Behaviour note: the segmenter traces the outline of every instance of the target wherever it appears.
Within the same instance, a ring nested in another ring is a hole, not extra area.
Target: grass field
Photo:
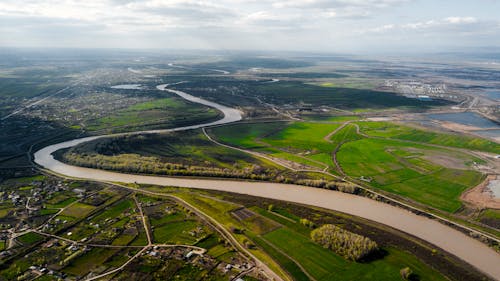
[[[50,200],[49,199],[47,204],[45,204],[45,207],[49,209],[54,209],[63,208],[77,200],[77,198],[73,197],[68,197],[68,195],[60,195]],[[53,202],[55,203],[50,203]]]
[[[67,216],[77,218],[83,218],[85,217],[96,208],[93,206],[78,202],[77,202],[63,210],[64,211],[60,214],[63,216]]]
[[[476,185],[484,178],[481,174],[472,170],[470,163],[482,161],[475,157],[460,152],[427,145],[408,142],[402,137],[394,139],[367,138],[358,134],[354,124],[348,124],[327,139],[324,138],[340,126],[340,124],[333,124],[302,122],[293,123],[263,123],[230,125],[211,129],[211,133],[224,143],[268,153],[275,157],[282,158],[315,167],[321,167],[310,162],[314,160],[328,166],[332,172],[337,169],[332,160],[332,154],[337,146],[341,145],[336,155],[342,171],[349,176],[356,178],[363,176],[371,179],[370,185],[411,199],[448,212],[454,212],[462,206],[458,196],[466,189]],[[398,131],[409,131],[405,126],[400,128],[396,125],[388,125],[391,130],[387,131],[383,122],[358,122],[363,130],[375,128],[371,133],[379,137],[403,136],[393,132]],[[415,141],[448,145],[452,145],[453,141],[445,142],[444,140],[460,141],[461,136],[421,132],[417,134]],[[475,143],[486,148],[491,147],[490,141],[479,139],[470,141],[471,145]],[[431,139],[420,136],[435,136]],[[412,134],[408,133],[407,139]]]
[[[328,124],[314,123],[299,122],[286,124],[280,123],[267,123],[245,124],[231,125],[212,129],[214,135],[223,142],[242,147],[269,153],[277,158],[281,157],[311,166],[317,166],[317,164],[311,164],[307,159],[314,160],[330,166],[333,164],[330,155],[335,146],[324,139],[330,133],[339,127],[341,124]],[[301,160],[296,156],[301,156],[306,158],[306,160]]]
[[[197,241],[197,238],[189,234],[190,231],[194,231],[199,225],[199,223],[195,221],[189,220],[181,221],[168,223],[158,227],[154,227],[153,234],[154,240],[156,243],[175,244],[192,244]]]
[[[447,168],[423,158],[422,156],[443,153],[458,161],[466,162],[471,161],[471,157],[467,157],[462,155],[424,146],[406,144],[399,141],[374,139],[363,139],[344,144],[337,153],[337,157],[344,172],[353,177],[367,177],[372,178],[372,185],[390,192],[401,195],[442,210],[450,212],[456,211],[462,204],[459,198],[461,193],[468,188],[477,185],[484,178],[481,174],[472,170]]]
[[[358,263],[345,260],[331,251],[320,246],[312,242],[309,238],[289,229],[282,228],[265,235],[265,239],[289,255],[306,269],[308,273],[318,280],[401,280],[399,270],[409,265],[422,280],[446,280],[432,270],[407,253],[391,248],[386,249],[387,255],[382,259],[366,263]]]
[[[500,155],[500,144],[488,140],[475,137],[446,133],[438,133],[433,131],[420,129],[388,122],[357,122],[362,132],[368,135],[382,137],[420,142],[445,146],[492,152]]]
[[[243,147],[251,149],[257,149],[264,146],[256,141],[266,136],[274,133],[285,127],[289,123],[278,122],[276,123],[248,124],[237,124],[225,126],[218,127],[210,129],[218,138],[224,142]]]
[[[41,235],[33,232],[29,232],[17,238],[21,243],[28,245],[36,243],[43,240],[44,238],[45,237]]]
[[[74,275],[78,276],[82,276],[94,269],[102,265],[106,260],[110,258],[120,250],[119,248],[115,248],[111,249],[107,248],[92,248],[90,251],[74,259],[68,266],[63,269],[64,272]]]
[[[119,202],[106,208],[106,209],[97,215],[92,218],[91,221],[95,223],[107,219],[111,219],[119,217],[119,216],[128,211],[132,211],[135,207],[135,206],[134,202],[130,199],[126,199]]]
[[[6,204],[1,204],[3,205],[0,209],[0,218],[3,218],[10,214],[14,211],[15,211],[15,207],[14,209],[13,206],[9,206]]]
[[[347,142],[358,140],[364,138],[358,134],[355,126],[351,124],[349,124],[344,127],[338,131],[332,136],[328,139],[336,145],[341,145]]]
[[[297,281],[302,281],[302,280],[306,281],[310,280],[304,271],[292,260],[285,254],[275,246],[268,241],[259,236],[255,236],[251,238],[256,244],[257,246],[261,248],[283,267],[283,269],[291,275]]]
[[[225,202],[219,201],[208,197],[200,196],[196,196],[195,194],[183,193],[179,193],[178,196],[192,204],[196,206],[208,215],[214,218],[221,223],[225,225],[232,226],[238,226],[237,221],[231,216],[230,212],[235,209],[240,207],[237,205],[229,202]]]

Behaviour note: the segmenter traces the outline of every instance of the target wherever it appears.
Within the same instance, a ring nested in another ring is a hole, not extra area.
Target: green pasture
[[[388,122],[358,122],[359,125],[362,132],[368,135],[373,136],[404,140],[425,143],[434,144],[443,146],[454,147],[476,150],[485,151],[500,154],[500,144],[489,140],[476,137],[447,133],[440,133],[429,130],[425,130]]]
[[[307,272],[317,280],[401,280],[399,270],[404,267],[410,266],[417,275],[423,280],[445,280],[441,275],[430,268],[411,255],[402,251],[392,248],[385,249],[388,254],[384,257],[370,262],[362,263],[348,261],[337,255],[331,251],[320,246],[311,241],[308,237],[286,228],[281,228],[263,236],[263,238],[298,262]]]

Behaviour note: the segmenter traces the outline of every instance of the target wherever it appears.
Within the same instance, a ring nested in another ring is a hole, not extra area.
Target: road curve
[[[48,146],[34,153],[34,162],[47,169],[60,174],[72,177],[102,181],[116,181],[128,183],[137,183],[184,187],[225,191],[293,202],[325,208],[361,217],[384,224],[415,236],[437,246],[450,253],[460,258],[495,280],[500,280],[500,255],[482,243],[452,228],[425,217],[416,215],[405,210],[363,197],[322,189],[295,185],[260,182],[253,182],[207,179],[172,178],[166,177],[126,174],[74,166],[63,163],[54,159],[52,153],[60,149],[67,148],[92,140],[113,136],[180,131],[233,122],[241,120],[241,112],[236,109],[231,108],[193,96],[183,92],[166,88],[168,84],[157,86],[158,90],[164,90],[178,95],[187,100],[216,108],[224,113],[224,118],[209,123],[163,130],[155,130],[81,138]]]

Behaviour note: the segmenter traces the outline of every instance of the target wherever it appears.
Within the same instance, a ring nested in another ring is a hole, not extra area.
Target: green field
[[[181,193],[177,195],[181,198],[194,205],[208,215],[223,224],[229,226],[237,224],[235,218],[231,216],[230,212],[240,206],[229,202],[224,202],[212,199],[212,198],[201,196],[196,196],[196,194]]]
[[[49,209],[56,209],[63,208],[77,200],[77,198],[73,197],[68,197],[68,195],[61,195],[49,200],[48,199],[48,204],[45,204],[45,207]]]
[[[332,124],[312,123],[298,122],[285,124],[281,123],[267,123],[245,124],[231,125],[212,129],[213,134],[223,142],[250,149],[266,152],[275,157],[279,157],[305,164],[311,166],[317,166],[317,164],[311,164],[307,159],[314,160],[330,166],[333,164],[330,155],[335,146],[324,139],[330,133],[339,127],[341,124]],[[306,160],[299,160],[297,156],[305,157]]]
[[[173,244],[185,244],[190,245],[197,241],[197,238],[189,234],[189,232],[194,230],[200,225],[195,221],[188,220],[182,221],[173,222],[159,226],[154,228],[153,233],[154,240],[156,243]]]
[[[44,238],[45,237],[41,235],[34,232],[29,232],[17,238],[21,243],[28,245],[36,243],[43,240]]]
[[[461,136],[430,133],[434,135],[433,139],[418,137],[427,132],[418,134],[416,140],[423,144],[408,142],[403,139],[388,139],[384,137],[401,136],[393,132],[397,130],[407,131],[406,127],[400,128],[396,125],[390,125],[391,132],[380,133],[383,122],[359,122],[362,131],[368,128],[379,128],[377,138],[367,138],[357,133],[355,124],[348,124],[327,139],[324,138],[340,126],[340,124],[333,124],[302,122],[286,123],[276,123],[235,124],[211,129],[211,133],[222,142],[237,146],[268,153],[275,157],[282,158],[315,167],[321,167],[309,161],[316,161],[328,166],[332,172],[343,173],[354,178],[364,177],[370,179],[370,185],[411,199],[448,212],[454,212],[461,207],[460,194],[465,190],[477,184],[484,178],[479,172],[475,172],[470,166],[472,162],[481,162],[482,160],[459,151],[426,145],[428,143],[452,144],[451,140],[459,143]],[[332,159],[332,153],[339,147],[336,157],[342,170],[338,170]],[[474,139],[469,142],[480,144],[487,148],[489,141],[478,139]],[[445,139],[450,140],[450,143],[444,143]]]
[[[126,199],[128,200],[123,200],[111,206],[107,207],[104,211],[93,217],[91,221],[95,223],[95,222],[99,222],[106,219],[111,219],[115,218],[120,217],[123,213],[132,211],[135,207],[135,203],[130,199]]]
[[[364,138],[358,134],[355,126],[351,124],[347,124],[347,125],[338,131],[332,136],[329,139],[331,142],[337,145],[341,145],[347,142],[358,140]]]
[[[102,266],[105,261],[110,258],[117,253],[120,249],[98,248],[92,248],[91,250],[80,256],[71,261],[71,262],[68,266],[64,268],[64,272],[74,275],[78,276],[82,276],[94,269],[100,266]]]
[[[278,131],[289,123],[278,122],[276,123],[246,124],[236,124],[218,127],[210,129],[218,138],[224,142],[243,147],[251,149],[261,148],[267,146],[257,142],[259,139],[272,134]]]
[[[291,259],[284,253],[279,249],[268,241],[259,236],[255,236],[251,238],[255,243],[267,253],[277,262],[278,262],[283,269],[292,276],[294,280],[299,281],[306,281],[310,280],[304,271],[300,268],[298,264]]]
[[[344,144],[337,153],[337,157],[344,172],[353,177],[373,178],[370,184],[381,189],[410,198],[421,203],[449,212],[455,212],[462,204],[459,198],[461,193],[468,188],[477,185],[484,177],[478,172],[465,169],[452,169],[432,162],[422,157],[428,155],[443,154],[464,163],[471,161],[471,157],[434,148],[417,145],[413,145],[391,140],[369,139],[364,139]]]
[[[405,140],[417,142],[433,144],[451,147],[455,147],[475,150],[486,151],[498,154],[500,154],[500,144],[482,138],[446,133],[440,133],[428,130],[420,129],[388,122],[357,122],[362,132],[368,135],[373,136],[389,138]]]
[[[64,211],[60,214],[63,216],[67,216],[77,218],[83,218],[85,217],[95,209],[95,207],[90,205],[78,202],[77,202],[63,210]]]
[[[318,280],[401,280],[399,270],[404,267],[409,266],[413,269],[416,274],[420,276],[421,280],[445,280],[432,270],[407,253],[391,248],[387,249],[388,255],[382,259],[366,263],[359,263],[347,261],[333,252],[314,243],[307,237],[286,228],[282,228],[262,236],[268,241],[289,255],[303,266],[309,274]]]

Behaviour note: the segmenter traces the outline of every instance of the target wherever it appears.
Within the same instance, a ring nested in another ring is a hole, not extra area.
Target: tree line
[[[322,179],[311,179],[303,178],[304,175],[293,173],[283,174],[279,170],[266,168],[255,164],[244,167],[236,166],[229,168],[215,167],[208,165],[203,166],[164,162],[156,157],[150,156],[143,156],[136,154],[128,153],[113,155],[106,155],[93,152],[88,152],[78,153],[71,150],[62,153],[56,154],[56,158],[69,164],[83,167],[116,171],[129,173],[165,175],[170,176],[193,176],[246,179],[262,181],[269,181],[290,184],[295,184],[341,191],[346,193],[357,194],[361,190],[356,186],[350,183],[338,181],[330,181]]]

